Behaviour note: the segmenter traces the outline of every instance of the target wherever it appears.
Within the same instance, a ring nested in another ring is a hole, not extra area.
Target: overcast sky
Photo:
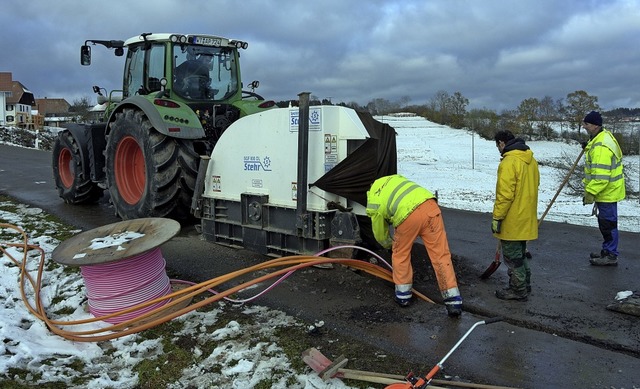
[[[410,104],[424,104],[439,91],[460,92],[471,102],[468,108],[515,109],[525,98],[550,96],[559,99],[578,89],[598,97],[601,108],[640,107],[640,0],[542,0],[518,1],[496,0],[329,0],[307,1],[283,0],[111,0],[107,1],[51,0],[3,0],[0,11],[0,71],[8,71],[39,98],[65,98],[69,103],[86,96],[96,101],[90,87],[95,84],[108,89],[121,89],[123,57],[115,57],[112,51],[100,46],[94,47],[92,65],[84,68],[79,62],[80,47],[86,39],[124,40],[144,32],[207,33],[248,41],[249,49],[242,52],[242,68],[245,85],[254,78],[260,81],[259,94],[276,101],[295,99],[301,91],[337,102],[367,103],[376,97],[398,102],[404,95],[410,98]]]

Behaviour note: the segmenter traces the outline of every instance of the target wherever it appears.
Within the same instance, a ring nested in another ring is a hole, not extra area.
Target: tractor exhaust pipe
[[[309,232],[307,206],[308,167],[309,125],[309,92],[303,92],[299,94],[298,138],[298,162],[297,166],[296,217],[296,227],[298,231],[298,236],[306,237]]]

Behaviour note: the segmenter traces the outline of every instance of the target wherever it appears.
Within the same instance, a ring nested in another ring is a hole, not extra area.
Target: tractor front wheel
[[[188,218],[197,172],[198,155],[193,150],[192,142],[166,136],[154,129],[143,111],[131,109],[124,109],[111,124],[105,153],[107,183],[116,214],[125,220],[146,217],[168,217],[180,220]]]
[[[90,179],[88,169],[83,162],[80,146],[69,131],[61,131],[58,135],[53,148],[52,157],[52,165],[54,181],[60,197],[68,204],[88,204],[97,202],[103,196],[103,189]]]

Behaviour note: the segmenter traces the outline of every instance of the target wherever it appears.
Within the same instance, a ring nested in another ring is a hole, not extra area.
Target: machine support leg
[[[303,92],[298,95],[299,97],[298,137],[298,153],[297,176],[297,190],[296,195],[297,199],[296,214],[296,226],[299,236],[305,236],[311,231],[308,231],[307,196],[308,174],[309,119],[309,92]]]

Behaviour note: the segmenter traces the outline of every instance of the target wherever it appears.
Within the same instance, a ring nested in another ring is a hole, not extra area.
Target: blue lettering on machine
[[[267,155],[262,159],[257,156],[244,156],[244,171],[271,171],[271,160]]]

